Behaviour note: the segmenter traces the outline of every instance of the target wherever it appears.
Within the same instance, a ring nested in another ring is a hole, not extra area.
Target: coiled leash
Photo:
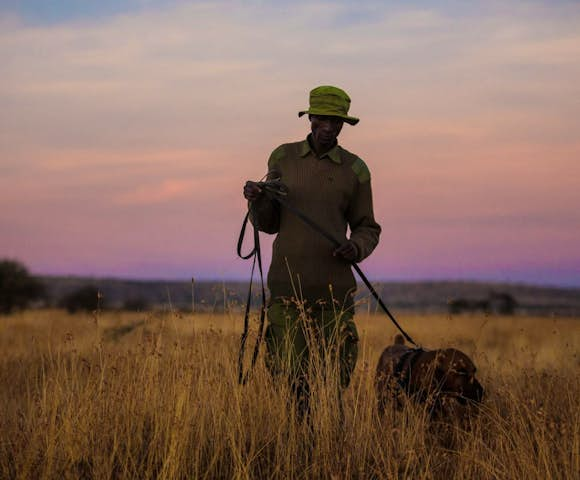
[[[254,225],[254,249],[246,256],[241,255],[241,246],[250,212],[248,211],[244,219],[238,242],[238,255],[244,259],[249,259],[253,254],[254,260],[250,282],[250,288],[246,310],[239,360],[239,376],[241,384],[245,384],[248,376],[256,361],[261,340],[265,313],[265,295],[261,262],[261,256],[259,244],[259,235],[257,229]],[[248,332],[248,322],[251,298],[251,292],[253,275],[256,258],[258,258],[262,287],[262,304],[260,318],[260,327],[250,370],[244,377],[242,362],[245,344]],[[268,197],[276,201],[333,244],[336,249],[342,244],[304,213],[290,204],[285,198],[287,191],[286,186],[279,181],[258,182],[258,186],[265,192]],[[356,262],[349,262],[381,308],[407,341],[418,349],[422,348],[403,329],[389,310],[366,276]]]
[[[245,260],[253,257],[250,281],[246,305],[244,321],[244,329],[241,338],[238,362],[238,384],[245,385],[254,366],[258,356],[260,345],[262,340],[265,320],[266,301],[266,297],[264,285],[263,274],[259,236],[259,232],[255,225],[253,225],[254,248],[246,255],[242,255],[242,246],[248,221],[249,221],[250,212],[249,208],[243,221],[237,245],[237,253],[239,257]],[[261,286],[261,299],[260,316],[258,334],[251,361],[251,365],[248,371],[244,375],[243,368],[243,360],[247,338],[249,333],[249,317],[252,299],[252,287],[254,274],[256,263],[258,264]]]

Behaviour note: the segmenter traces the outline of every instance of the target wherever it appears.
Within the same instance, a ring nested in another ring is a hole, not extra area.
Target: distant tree
[[[451,299],[448,303],[448,309],[450,314],[457,314],[465,312],[476,312],[480,311],[488,314],[513,315],[518,305],[518,303],[513,296],[507,293],[490,291],[486,299],[471,299],[459,298]]]
[[[511,295],[507,293],[503,292],[495,292],[493,291],[489,293],[489,298],[492,309],[495,313],[506,315],[513,315],[515,311],[518,306],[518,303],[515,298]]]
[[[132,297],[124,301],[123,306],[123,310],[130,311],[146,311],[149,307],[147,300],[141,297]]]
[[[103,307],[102,295],[97,287],[93,285],[86,285],[75,290],[61,299],[59,305],[67,310],[71,314],[80,311],[91,312]]]
[[[448,301],[448,309],[449,313],[454,314],[459,314],[465,312],[476,312],[480,311],[486,313],[490,313],[490,304],[489,300],[485,299],[474,299],[456,298]]]
[[[14,260],[4,259],[0,261],[0,313],[7,314],[17,310],[26,308],[32,301],[41,299],[45,297],[45,287],[40,281],[30,274],[25,266],[19,262]]]

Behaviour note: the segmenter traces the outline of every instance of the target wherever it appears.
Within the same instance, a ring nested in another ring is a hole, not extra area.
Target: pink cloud
[[[165,180],[158,184],[153,185],[141,186],[131,191],[120,194],[115,197],[114,201],[122,205],[148,205],[166,202],[186,197],[193,191],[197,182],[193,180],[180,180],[174,179],[172,180]]]

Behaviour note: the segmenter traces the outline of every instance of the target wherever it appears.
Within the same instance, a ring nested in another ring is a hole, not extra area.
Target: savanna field
[[[359,358],[351,386],[344,394],[344,421],[339,416],[335,391],[320,381],[313,386],[312,423],[297,422],[286,385],[274,385],[261,359],[246,387],[237,384],[237,357],[243,318],[240,313],[200,314],[166,312],[136,313],[107,312],[69,315],[58,310],[24,312],[0,318],[0,479],[105,479],[267,478],[535,479],[580,479],[580,318],[505,317],[478,315],[397,315],[401,323],[425,348],[457,347],[472,357],[478,368],[478,376],[487,393],[480,414],[466,423],[430,421],[422,408],[408,404],[399,412],[388,410],[383,418],[377,414],[373,382],[374,370],[382,349],[392,341],[395,330],[384,315],[361,313],[356,318],[361,339]]]

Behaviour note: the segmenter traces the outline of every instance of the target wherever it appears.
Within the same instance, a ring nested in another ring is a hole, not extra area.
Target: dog
[[[405,396],[415,403],[427,406],[430,416],[449,417],[466,417],[483,401],[484,389],[475,376],[476,368],[473,362],[465,353],[453,348],[434,350],[413,349],[405,345],[404,337],[398,333],[394,340],[394,344],[387,347],[382,353],[376,369],[375,384],[379,414],[383,414],[387,405],[391,402],[400,408]]]

